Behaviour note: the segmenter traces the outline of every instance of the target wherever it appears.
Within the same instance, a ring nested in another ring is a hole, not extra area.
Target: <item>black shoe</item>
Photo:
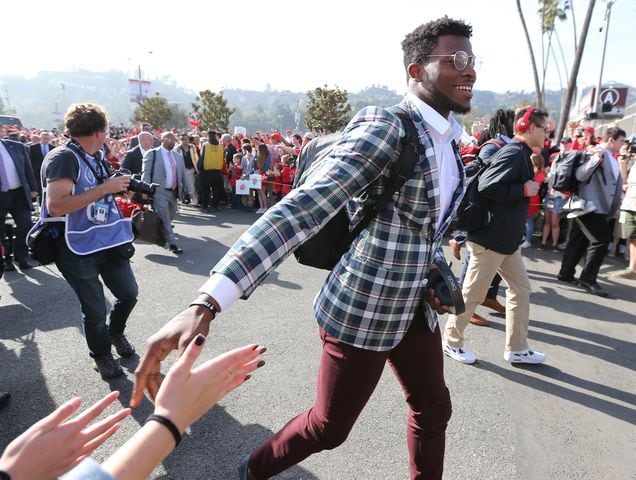
[[[542,243],[538,246],[538,250],[542,250],[540,251],[546,250],[546,244]]]
[[[560,275],[558,275],[557,278],[560,282],[568,283],[574,285],[578,285],[579,282],[573,277],[567,277]]]
[[[609,293],[599,286],[597,282],[593,281],[594,282],[586,282],[578,279],[578,284],[582,287],[588,292],[598,296],[606,298],[609,297]]]
[[[5,272],[10,271],[16,271],[16,268],[13,262],[5,262],[4,266],[4,270]]]
[[[113,358],[112,354],[108,353],[94,357],[95,365],[94,369],[101,374],[102,379],[109,379],[116,378],[124,374],[124,373],[118,361]]]
[[[7,406],[9,402],[11,397],[10,393],[6,392],[0,392],[0,410],[6,407]]]
[[[17,262],[20,269],[23,270],[27,270],[35,267],[34,266],[34,265],[25,260],[23,260]]]
[[[183,253],[183,250],[177,246],[173,244],[170,244],[169,247],[169,251],[176,254],[179,254]]]
[[[123,333],[122,334],[111,336],[111,343],[115,348],[119,356],[126,358],[131,357],[135,353],[135,349],[129,342]]]

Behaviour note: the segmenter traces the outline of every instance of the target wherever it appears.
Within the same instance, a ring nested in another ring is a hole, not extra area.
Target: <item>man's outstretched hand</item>
[[[176,316],[157,332],[149,338],[146,344],[146,350],[135,372],[135,383],[130,403],[130,407],[136,407],[142,402],[144,389],[148,391],[150,397],[154,400],[163,379],[161,372],[161,362],[174,350],[178,350],[180,354],[199,333],[207,337],[209,330],[211,315],[209,311],[199,306],[194,306],[188,308]]]

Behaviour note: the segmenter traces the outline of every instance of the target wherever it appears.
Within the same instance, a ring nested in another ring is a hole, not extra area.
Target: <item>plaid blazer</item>
[[[439,229],[435,229],[440,213],[438,171],[432,140],[417,108],[405,96],[399,106],[409,112],[418,130],[424,150],[410,178],[394,197],[394,201],[367,226],[328,276],[313,305],[318,324],[334,337],[348,344],[364,349],[380,351],[391,349],[398,344],[408,329],[426,286],[426,276],[435,255],[441,255],[442,234],[447,228],[464,192],[464,175],[459,153],[455,152],[460,179],[459,186],[454,193],[450,210],[443,220]],[[246,299],[272,270],[293,252],[295,247],[314,234],[346,204],[355,223],[364,202],[371,202],[382,193],[384,181],[390,177],[390,165],[397,160],[405,132],[398,118],[384,108],[366,107],[356,114],[346,127],[341,138],[328,158],[314,164],[305,182],[268,211],[245,232],[213,269],[236,283]],[[436,314],[428,308],[429,326],[434,329],[437,321]]]

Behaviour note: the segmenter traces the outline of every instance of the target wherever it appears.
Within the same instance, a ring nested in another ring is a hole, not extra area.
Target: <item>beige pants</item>
[[[513,351],[525,350],[529,347],[527,341],[529,318],[529,299],[531,288],[520,247],[511,255],[500,254],[469,241],[466,246],[470,252],[470,259],[462,289],[462,293],[466,308],[466,312],[459,316],[449,315],[445,328],[445,339],[452,348],[458,348],[464,346],[464,331],[477,307],[484,299],[494,275],[497,271],[508,285],[506,296],[506,350]]]

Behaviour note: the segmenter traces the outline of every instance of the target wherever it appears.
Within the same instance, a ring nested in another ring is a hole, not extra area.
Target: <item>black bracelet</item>
[[[180,444],[182,436],[179,431],[175,425],[171,420],[164,416],[153,414],[148,416],[145,422],[145,424],[151,421],[156,421],[164,426],[170,431],[173,436],[176,443],[175,448]]]
[[[189,305],[190,307],[195,306],[200,306],[205,308],[209,311],[210,311],[212,315],[212,319],[214,319],[215,318],[218,311],[216,307],[213,303],[206,301],[201,300],[198,300],[194,301]]]
[[[11,476],[5,471],[1,471],[0,469],[0,480],[11,480]]]

